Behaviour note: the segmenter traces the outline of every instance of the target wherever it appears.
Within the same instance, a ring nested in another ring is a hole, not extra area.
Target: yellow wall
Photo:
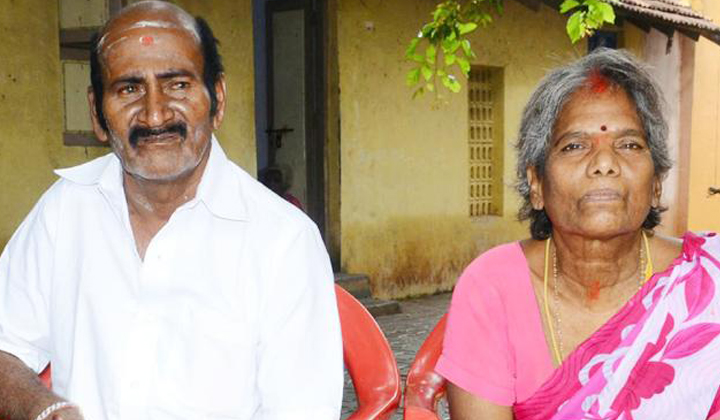
[[[688,226],[689,230],[709,230],[720,231],[720,195],[708,196],[708,187],[720,188],[720,72],[720,46],[701,37],[695,46],[694,81],[692,119],[692,141],[690,149],[690,159]],[[720,21],[720,2],[713,0],[695,1],[692,5],[699,11],[716,22]]]
[[[223,125],[216,134],[228,156],[252,175],[256,175],[256,154],[254,108],[253,38],[252,11],[252,0],[175,0],[174,3],[182,7],[190,13],[204,17],[212,28],[216,38],[220,40],[220,50],[225,68],[228,91],[228,102]]]
[[[57,0],[24,0],[4,3],[0,15],[0,38],[6,41],[0,44],[0,159],[0,250],[4,247],[12,233],[42,193],[55,179],[52,169],[79,164],[109,151],[105,148],[66,147],[62,145],[62,127],[63,123],[61,73],[59,54],[58,16]],[[212,1],[213,8],[201,0],[187,0],[180,3],[193,13],[205,15],[221,42],[221,52],[224,56],[228,79],[229,101],[225,122],[218,135],[230,157],[254,174],[256,165],[254,133],[253,98],[251,1]]]
[[[55,180],[52,169],[76,164],[105,153],[108,149],[82,148],[71,148],[62,146],[62,127],[63,123],[61,73],[59,54],[58,9],[56,0],[26,0],[22,2],[5,2],[0,13],[0,37],[6,41],[0,44],[0,157],[0,250],[4,246],[14,230],[42,193]]]
[[[645,32],[628,22],[626,22],[622,28],[623,47],[639,58],[643,58],[643,53],[645,48],[646,34]]]
[[[527,227],[515,221],[519,201],[511,186],[514,181],[514,143],[522,108],[534,87],[546,71],[586,52],[585,44],[572,49],[565,32],[565,21],[556,11],[544,6],[537,13],[513,1],[505,2],[505,15],[473,39],[478,64],[503,67],[505,80],[504,127],[506,150],[504,154],[504,213],[502,217],[489,216],[473,221],[468,217],[468,196],[467,89],[458,95],[447,95],[438,104],[431,95],[411,101],[411,90],[404,85],[405,74],[411,66],[402,59],[407,44],[429,16],[435,2],[412,0],[343,0],[338,3],[338,31],[340,86],[342,192],[341,196],[342,262],[344,271],[369,273],[374,294],[381,297],[410,295],[451,288],[460,270],[479,252],[493,245],[528,236]]]

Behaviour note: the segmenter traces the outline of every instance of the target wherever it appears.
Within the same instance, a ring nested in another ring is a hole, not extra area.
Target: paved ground
[[[403,384],[410,364],[414,358],[416,351],[440,318],[447,310],[450,298],[450,293],[400,301],[402,312],[398,314],[382,316],[376,320],[384,332],[390,343],[398,363],[403,382]],[[351,381],[346,373],[342,414],[341,418],[346,419],[356,406],[355,396]],[[401,409],[391,419],[396,420],[401,420]]]

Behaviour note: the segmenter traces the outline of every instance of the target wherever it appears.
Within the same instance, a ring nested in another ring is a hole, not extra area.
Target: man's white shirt
[[[54,391],[79,405],[88,420],[253,419],[338,420],[343,387],[341,337],[331,269],[325,248],[314,224],[299,210],[271,192],[227,159],[218,142],[213,137],[209,160],[195,198],[178,208],[148,246],[144,261],[137,254],[122,184],[122,170],[119,160],[111,154],[77,167],[56,171],[61,178],[46,192],[12,238],[0,258],[0,349],[16,356],[37,372],[51,362]]]

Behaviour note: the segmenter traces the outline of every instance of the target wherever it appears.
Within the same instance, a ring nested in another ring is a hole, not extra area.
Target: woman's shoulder
[[[493,284],[507,284],[508,279],[514,279],[519,277],[526,278],[528,275],[528,266],[520,243],[516,241],[499,245],[489,249],[483,252],[472,261],[464,270],[459,280],[458,284],[468,286],[472,285],[476,286],[480,283],[484,288]]]
[[[678,238],[657,233],[653,233],[647,236],[648,238],[650,253],[653,259],[654,271],[662,271],[669,267],[677,257],[681,254],[683,246],[683,240]]]
[[[702,249],[706,255],[710,255],[717,259],[720,258],[720,237],[714,232],[694,232],[688,231],[680,238],[668,236],[656,233],[649,235],[649,242],[651,253],[655,267],[655,271],[663,271],[679,261],[683,258],[688,259],[692,258],[696,254],[698,250]]]

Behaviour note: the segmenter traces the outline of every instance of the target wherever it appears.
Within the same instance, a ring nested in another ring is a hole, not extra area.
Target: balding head
[[[196,41],[203,58],[203,81],[210,95],[211,103],[211,114],[215,114],[217,107],[217,99],[215,93],[215,85],[222,76],[223,70],[222,61],[217,49],[218,42],[206,21],[200,17],[194,18],[183,9],[173,4],[162,1],[151,0],[139,2],[124,8],[104,25],[94,37],[91,46],[91,81],[95,102],[95,109],[99,122],[103,129],[107,129],[106,123],[102,106],[104,89],[103,82],[103,69],[106,55],[111,52],[115,44],[121,41],[134,30],[142,28],[152,28],[181,31],[185,32]],[[149,43],[153,42],[153,37],[147,37],[144,41]]]
[[[137,28],[159,28],[185,30],[200,44],[200,35],[194,18],[184,10],[173,4],[162,1],[152,0],[135,3],[125,8],[117,15],[108,21],[101,30],[98,45],[101,54],[104,54],[106,49],[112,47],[112,38],[120,38],[124,32]]]

